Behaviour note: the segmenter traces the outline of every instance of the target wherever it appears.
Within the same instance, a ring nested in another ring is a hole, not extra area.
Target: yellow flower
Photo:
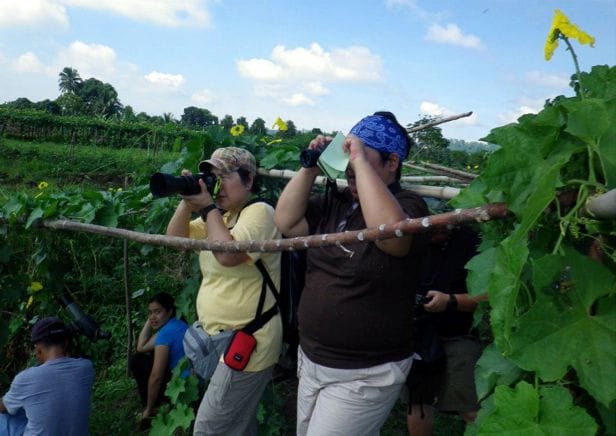
[[[244,125],[234,125],[230,130],[231,135],[235,136],[239,136],[240,135],[244,132],[245,128]]]
[[[563,14],[560,10],[556,9],[551,27],[549,32],[544,49],[544,55],[546,60],[550,60],[555,50],[558,46],[558,39],[560,36],[578,40],[580,44],[588,44],[594,48],[595,38],[583,31],[576,25],[570,22],[566,15]]]
[[[34,301],[33,296],[30,296],[28,299],[26,306],[26,308],[28,308],[32,305],[33,301]]]
[[[272,128],[276,126],[278,127],[280,131],[284,131],[288,130],[288,127],[286,123],[279,117],[277,117],[272,127]]]
[[[45,181],[40,181],[38,185],[38,189],[42,190],[48,187],[50,185]]]
[[[42,283],[38,282],[39,281],[35,281],[31,283],[30,287],[32,291],[36,291],[35,292],[43,289],[43,287]]]

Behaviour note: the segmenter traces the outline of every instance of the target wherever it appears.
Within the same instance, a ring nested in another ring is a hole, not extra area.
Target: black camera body
[[[316,167],[319,158],[321,154],[321,150],[311,149],[304,149],[300,154],[300,163],[302,167],[307,168],[311,168]]]
[[[165,173],[157,172],[150,177],[150,190],[154,197],[163,197],[178,194],[187,196],[199,194],[201,190],[198,180],[203,180],[209,193],[213,195],[217,181],[217,177],[211,173],[199,173],[195,175],[175,176]]]
[[[431,301],[431,298],[430,298],[423,294],[415,294],[415,304],[417,305],[421,305],[426,304]]]

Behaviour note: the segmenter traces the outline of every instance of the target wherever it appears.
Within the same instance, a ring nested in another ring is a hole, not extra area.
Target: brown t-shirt
[[[414,235],[410,253],[404,257],[393,257],[380,250],[373,242],[344,244],[345,248],[353,252],[352,258],[342,247],[334,246],[308,249],[306,284],[300,302],[298,314],[301,348],[313,362],[328,367],[348,369],[364,368],[409,357],[413,351],[411,331],[412,306],[419,275],[420,258],[426,246],[426,236]],[[306,215],[311,234],[335,233],[341,221],[347,219],[345,230],[359,230],[365,228],[365,222],[359,206],[353,209],[354,200],[348,191],[344,191],[326,206],[324,197],[320,196],[311,200]],[[429,215],[426,204],[421,197],[409,191],[402,190],[396,182],[390,188],[406,213],[412,218]]]

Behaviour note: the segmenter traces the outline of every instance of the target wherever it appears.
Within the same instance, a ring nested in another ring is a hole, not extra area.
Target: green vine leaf
[[[546,386],[536,389],[527,382],[522,381],[514,388],[502,386],[497,387],[494,396],[494,410],[479,423],[478,435],[507,435],[542,436],[546,435],[561,436],[569,435],[574,436],[595,435],[598,428],[592,417],[585,412],[582,408],[575,406],[569,393],[566,389],[558,386]]]
[[[484,273],[489,275],[487,288],[490,304],[492,308],[491,317],[492,330],[497,348],[505,355],[509,354],[512,325],[516,311],[516,303],[521,283],[521,275],[527,260],[529,252],[525,239],[506,238],[494,251],[494,265],[492,270]],[[492,250],[487,250],[480,256],[488,256]],[[486,278],[475,277],[484,283]]]
[[[509,360],[504,357],[495,347],[494,344],[490,344],[484,351],[476,365],[475,372],[475,382],[477,395],[480,401],[493,391],[495,385],[503,385],[508,386],[520,379],[522,375],[522,370]]]
[[[616,397],[616,385],[607,382],[616,372],[616,276],[599,263],[568,248],[565,255],[549,255],[533,262],[534,286],[537,298],[536,303],[516,322],[516,334],[511,338],[512,354],[508,357],[523,369],[536,372],[543,380],[554,381],[564,377],[569,367],[575,368],[582,387],[607,407]]]

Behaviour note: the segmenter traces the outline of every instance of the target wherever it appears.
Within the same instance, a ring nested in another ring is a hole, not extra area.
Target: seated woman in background
[[[172,371],[184,355],[183,342],[183,337],[188,326],[185,322],[175,317],[176,311],[174,297],[162,291],[151,298],[148,305],[148,317],[139,335],[137,346],[137,354],[131,357],[130,366],[131,372],[136,380],[142,404],[145,408],[141,414],[141,418],[148,418],[154,415],[155,408],[164,399],[164,393]]]

